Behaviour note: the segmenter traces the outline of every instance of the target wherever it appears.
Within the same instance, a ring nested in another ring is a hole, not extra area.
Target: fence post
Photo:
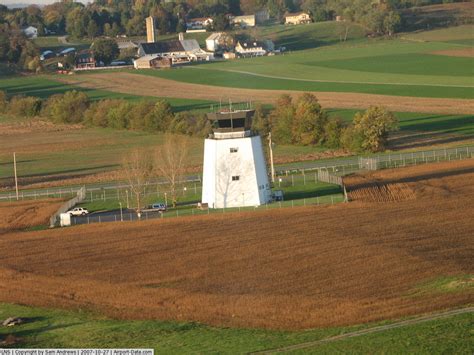
[[[334,198],[335,197],[331,196],[331,204],[334,204]]]

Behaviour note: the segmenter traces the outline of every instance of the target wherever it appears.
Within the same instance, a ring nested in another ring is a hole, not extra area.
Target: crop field
[[[393,202],[357,202],[324,207],[312,207],[194,217],[156,221],[124,223],[30,232],[11,232],[0,237],[0,301],[39,306],[87,309],[118,318],[196,321],[219,326],[300,329],[349,325],[390,319],[469,304],[474,294],[471,281],[464,282],[466,275],[472,275],[474,212],[472,208],[474,168],[474,160],[468,160],[381,172],[384,183],[407,183],[415,192],[416,198]]]
[[[63,201],[59,199],[49,199],[34,202],[28,201],[19,201],[4,203],[0,203],[0,235],[11,231],[40,226],[44,226],[48,225],[50,216],[59,208]]]

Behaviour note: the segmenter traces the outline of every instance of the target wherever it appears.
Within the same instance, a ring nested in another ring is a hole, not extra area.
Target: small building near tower
[[[207,114],[213,126],[213,133],[205,140],[204,151],[203,178],[202,203],[207,205],[211,208],[230,208],[262,205],[271,201],[271,188],[269,183],[262,143],[260,136],[251,130],[251,124],[255,110],[231,110]]]

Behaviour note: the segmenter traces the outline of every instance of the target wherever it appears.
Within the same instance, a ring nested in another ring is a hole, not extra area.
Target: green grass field
[[[444,40],[430,42],[411,39],[361,39],[345,43],[329,40],[325,46],[293,52],[278,56],[245,59],[197,65],[178,70],[164,71],[133,71],[140,74],[156,76],[185,82],[221,86],[260,89],[349,92],[421,97],[448,98],[474,98],[473,82],[474,70],[471,57],[455,57],[431,54],[436,51],[464,48],[467,46],[457,42],[468,43],[474,38],[474,25],[465,26],[460,30],[454,29],[438,30],[428,38],[439,38]],[[291,37],[292,31],[301,31],[294,38],[296,47],[307,48],[303,41],[318,35],[303,31],[307,26],[298,26],[287,28],[280,26],[282,31]],[[310,28],[317,33],[317,26],[326,25],[316,23]],[[283,38],[284,34],[279,33],[279,38]],[[430,36],[429,31],[425,35]]]
[[[317,340],[353,331],[387,323],[382,323],[340,328],[317,329],[295,332],[248,329],[217,328],[195,323],[183,323],[156,321],[122,321],[109,319],[79,310],[75,312],[22,306],[9,304],[0,304],[0,320],[12,316],[31,318],[32,322],[11,328],[0,328],[0,337],[10,334],[23,340],[14,347],[33,348],[154,348],[156,353],[176,354],[181,353],[226,353],[240,354],[286,346]],[[473,317],[471,313],[386,331],[329,343],[300,351],[302,353],[332,354],[337,353],[413,353],[422,354],[469,353],[474,345],[471,330]]]
[[[161,98],[153,97],[139,96],[103,90],[93,89],[89,89],[69,84],[66,84],[56,80],[57,76],[50,75],[50,76],[43,75],[41,76],[12,77],[0,80],[0,90],[4,90],[9,96],[17,95],[34,96],[45,99],[54,94],[61,94],[67,91],[74,90],[85,92],[91,100],[112,99],[123,99],[132,101],[136,101],[142,99],[157,100]],[[168,101],[175,112],[184,111],[197,111],[208,110],[211,105],[215,105],[215,102],[207,100],[202,100],[175,98],[164,98],[162,99]]]

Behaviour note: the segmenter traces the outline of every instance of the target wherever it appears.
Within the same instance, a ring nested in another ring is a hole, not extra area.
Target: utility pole
[[[16,199],[18,202],[19,198],[18,182],[17,173],[16,158],[16,154],[15,152],[13,153],[14,167],[15,184],[16,194]]]
[[[268,137],[270,154],[270,158],[271,174],[271,180],[273,184],[275,181],[275,173],[273,159],[273,147],[271,135],[271,132],[269,132]]]

